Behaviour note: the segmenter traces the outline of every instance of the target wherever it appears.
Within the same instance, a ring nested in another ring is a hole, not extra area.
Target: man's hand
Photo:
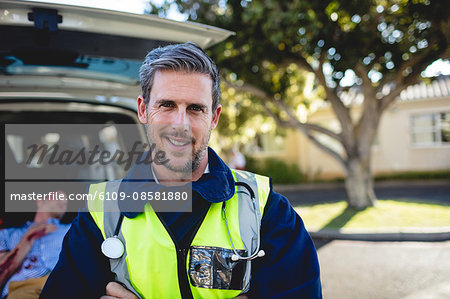
[[[109,282],[106,287],[106,295],[101,297],[100,299],[114,299],[118,298],[125,299],[138,299],[138,297],[133,293],[124,287],[120,284],[116,282]]]
[[[100,299],[114,299],[118,298],[123,299],[138,299],[138,297],[133,293],[124,287],[120,284],[116,282],[109,282],[106,287],[106,295],[101,297]],[[249,297],[244,294],[234,298],[238,299],[249,299],[247,298]]]
[[[52,224],[40,223],[41,224],[36,224],[30,227],[27,231],[22,239],[24,239],[27,241],[33,241],[46,235],[57,230],[56,226]]]
[[[56,226],[52,224],[40,223],[41,224],[36,224],[31,226],[24,235],[21,240],[17,246],[17,247],[25,249],[22,251],[25,253],[24,258],[31,248],[35,240],[40,238],[48,234],[57,230]]]
[[[19,242],[14,249],[7,253],[0,254],[0,286],[4,284],[17,270],[21,266],[23,261],[32,247],[35,240],[42,237],[47,234],[56,230],[57,228],[55,225],[42,223],[41,224],[37,224],[30,227]]]

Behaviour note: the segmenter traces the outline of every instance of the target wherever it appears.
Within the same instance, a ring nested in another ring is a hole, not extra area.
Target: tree
[[[222,70],[225,80],[240,90],[250,93],[262,103],[265,110],[280,125],[295,128],[305,133],[313,143],[336,159],[346,172],[346,187],[349,206],[360,209],[373,205],[376,201],[370,164],[371,150],[382,114],[396,99],[402,90],[421,79],[421,72],[431,63],[439,58],[448,58],[449,50],[448,46],[450,26],[448,1],[432,0],[379,0],[359,1],[355,0],[289,1],[255,0],[251,1],[239,0],[174,0],[169,2],[177,6],[180,11],[188,15],[189,19],[235,31],[235,36],[211,49],[211,54]],[[301,122],[293,110],[292,97],[288,95],[291,79],[298,72],[291,69],[295,67],[314,74],[318,86],[322,90],[324,98],[332,108],[340,126],[340,131],[336,132],[314,123]],[[343,99],[349,89],[357,89],[363,94],[362,111],[359,115],[353,115],[350,110],[355,103],[347,103]],[[343,149],[342,153],[331,148],[317,138],[320,133],[340,143]],[[343,86],[342,79],[354,76],[352,86]]]

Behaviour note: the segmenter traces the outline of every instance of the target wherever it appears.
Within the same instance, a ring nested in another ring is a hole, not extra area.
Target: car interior
[[[7,183],[21,181],[25,184],[30,181],[42,181],[42,190],[47,192],[52,190],[46,190],[56,181],[66,181],[67,192],[83,193],[87,190],[89,183],[111,180],[122,178],[125,172],[124,165],[117,163],[109,163],[103,166],[98,164],[89,165],[88,163],[63,165],[49,163],[51,152],[50,149],[39,163],[30,157],[30,145],[47,145],[49,149],[54,144],[58,145],[60,151],[69,150],[77,154],[81,149],[90,150],[97,144],[100,150],[113,148],[128,151],[127,146],[137,140],[142,140],[142,134],[131,111],[121,108],[124,112],[109,113],[88,111],[68,111],[69,104],[65,103],[64,109],[48,111],[29,111],[20,109],[19,107],[30,107],[23,101],[16,105],[16,110],[1,110],[5,103],[3,100],[0,106],[1,132],[4,142],[0,163],[2,181]],[[34,213],[21,212],[17,213],[5,213],[5,202],[1,201],[0,228],[23,225],[27,221],[33,219]],[[71,222],[76,215],[76,212],[67,212],[62,222]],[[78,206],[72,206],[80,203],[69,203],[69,211],[77,210]],[[6,188],[2,183],[1,189]],[[45,127],[44,123],[51,125]],[[124,127],[125,124],[133,125]],[[3,189],[1,194],[6,194]]]

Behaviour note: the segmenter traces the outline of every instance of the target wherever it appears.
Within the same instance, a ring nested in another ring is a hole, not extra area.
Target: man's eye
[[[175,106],[174,105],[173,103],[163,103],[159,106],[162,107],[170,108]]]
[[[200,112],[204,110],[199,106],[191,106],[190,108],[191,110]]]

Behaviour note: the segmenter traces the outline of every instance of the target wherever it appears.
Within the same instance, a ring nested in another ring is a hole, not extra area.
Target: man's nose
[[[190,121],[189,116],[186,112],[186,110],[179,109],[176,113],[176,114],[172,120],[172,128],[177,131],[182,132],[184,133],[182,134],[188,134],[189,131],[191,131]]]
[[[185,110],[183,109],[178,109],[178,110],[172,123],[175,125],[184,126],[189,126],[189,118]]]

